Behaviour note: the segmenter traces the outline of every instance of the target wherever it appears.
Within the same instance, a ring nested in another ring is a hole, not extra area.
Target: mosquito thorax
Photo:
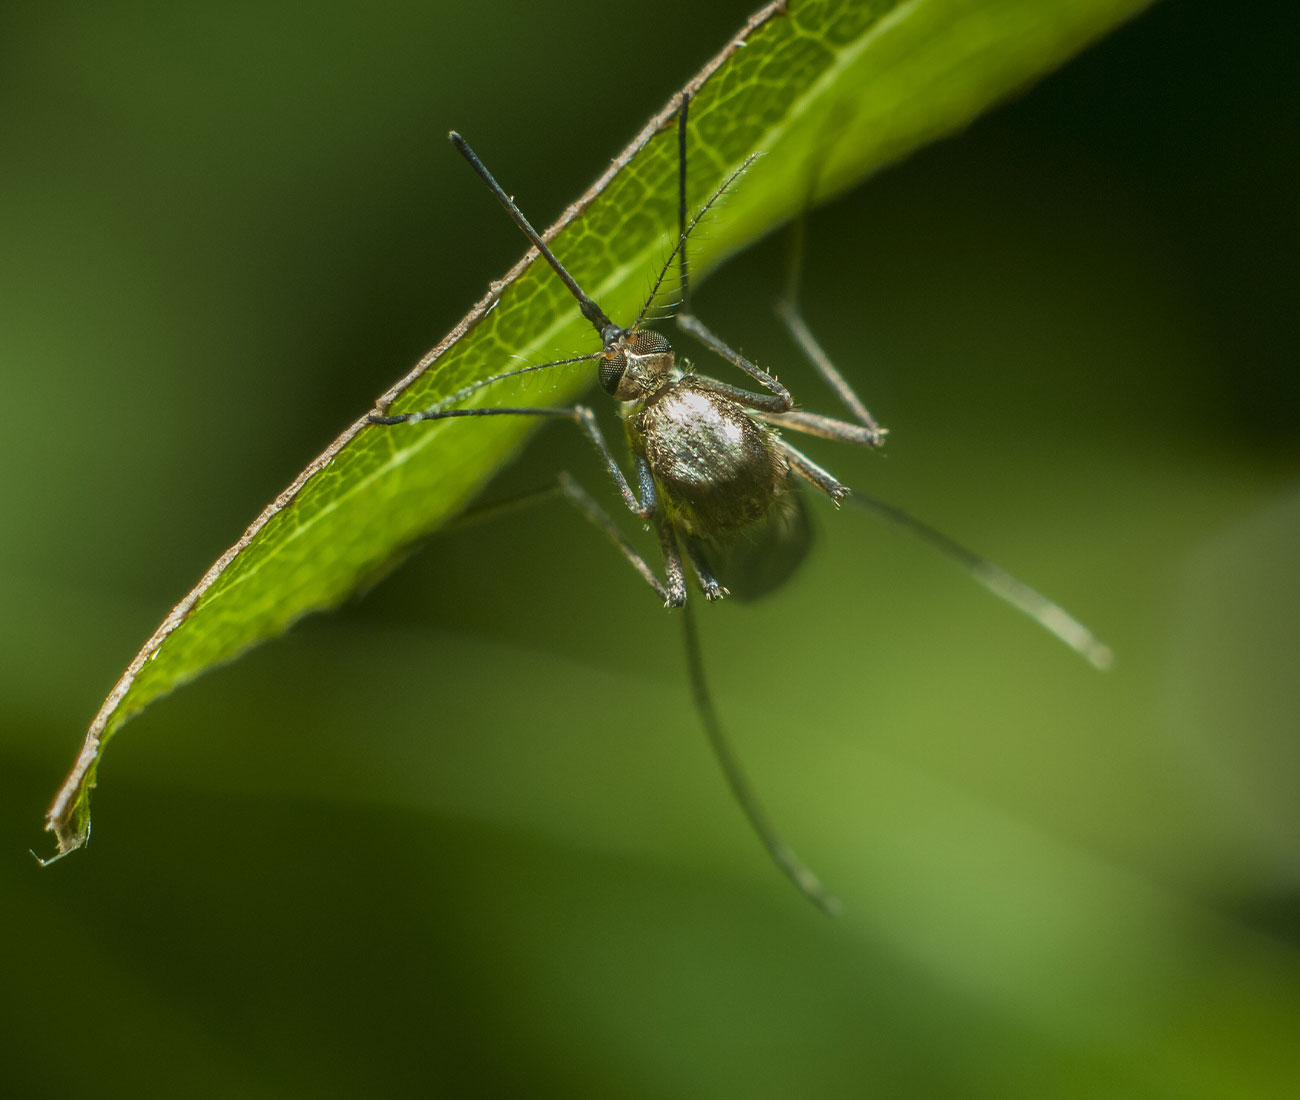
[[[642,400],[682,375],[676,364],[674,352],[667,338],[660,333],[649,329],[637,329],[620,333],[609,343],[599,368],[599,382],[607,394],[622,402]]]

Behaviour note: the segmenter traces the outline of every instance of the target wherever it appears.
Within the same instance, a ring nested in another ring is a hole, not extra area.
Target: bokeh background
[[[106,754],[90,849],[41,872],[25,849],[50,850],[41,817],[102,697],[157,622],[278,489],[444,332],[521,251],[519,239],[442,137],[462,128],[537,222],[547,223],[740,23],[754,2],[634,4],[7,5],[0,22],[0,348],[9,410],[0,450],[0,1092],[7,1096],[562,1096],[1286,1097],[1300,1078],[1300,687],[1300,382],[1296,371],[1295,29],[1288,5],[1160,5],[961,136],[928,149],[812,217],[806,287],[809,319],[892,434],[886,457],[816,449],[842,478],[923,516],[1059,599],[1114,645],[1117,667],[1101,676],[912,540],[853,511],[815,507],[817,552],[794,582],[762,604],[708,607],[701,628],[721,711],[774,817],[847,907],[828,921],[771,869],[727,794],[688,704],[678,625],[574,515],[543,507],[439,538],[368,595],[182,690],[130,725]],[[818,408],[833,409],[769,316],[783,252],[774,239],[729,262],[699,294],[697,309]],[[581,441],[546,431],[502,478],[499,493],[542,483],[561,466],[601,479]]]

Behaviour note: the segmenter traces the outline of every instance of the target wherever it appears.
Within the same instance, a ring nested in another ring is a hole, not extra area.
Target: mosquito
[[[656,533],[662,560],[662,577],[628,539],[603,507],[568,473],[559,473],[555,488],[612,543],[668,608],[682,608],[693,703],[733,795],[774,862],[807,898],[830,914],[840,905],[777,832],[741,768],[719,722],[705,675],[697,630],[688,597],[688,574],[708,602],[731,594],[717,575],[748,577],[744,596],[756,596],[780,584],[808,549],[807,522],[797,484],[807,483],[838,505],[849,497],[850,489],[783,437],[788,431],[867,448],[879,448],[887,435],[817,342],[798,309],[798,247],[793,251],[789,282],[776,311],[789,333],[854,419],[839,419],[798,409],[788,388],[711,331],[691,310],[688,252],[690,235],[757,158],[753,154],[723,181],[691,219],[687,215],[687,140],[690,93],[683,93],[678,113],[678,236],[632,325],[620,326],[583,290],[459,133],[450,132],[450,140],[567,288],[602,343],[599,351],[498,373],[476,381],[422,411],[368,417],[372,424],[389,426],[465,417],[506,416],[570,420],[593,442],[627,511]],[[599,385],[618,405],[631,471],[629,478],[589,406],[459,407],[473,392],[512,377],[584,361],[596,361]],[[980,582],[1101,667],[1108,663],[1109,651],[1060,607],[934,529],[881,502],[855,494],[854,500],[912,531],[961,564]],[[698,372],[676,352],[665,334],[645,323],[672,266],[677,265],[680,298],[674,316],[677,327],[744,374],[753,388],[742,388]],[[774,555],[778,543],[794,549]]]

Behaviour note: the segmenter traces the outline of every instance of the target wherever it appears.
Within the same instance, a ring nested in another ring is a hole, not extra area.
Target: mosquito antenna
[[[690,313],[689,274],[686,221],[687,201],[687,126],[689,105],[692,97],[689,92],[683,92],[678,119],[679,176],[678,212],[680,249],[679,254],[679,266],[681,289],[681,307],[685,312]]]
[[[991,562],[963,546],[948,536],[913,517],[899,508],[854,490],[848,501],[908,531],[929,544],[968,572],[971,577],[995,596],[1017,609],[1051,633],[1099,670],[1108,669],[1113,662],[1113,652],[1086,627],[1057,604]]]
[[[705,673],[692,602],[688,600],[682,609],[688,665],[694,701],[711,746],[734,796],[773,860],[807,898],[829,915],[837,915],[841,909],[839,901],[827,892],[814,872],[804,864],[776,831],[746,778],[732,750],[718,719]]]
[[[616,335],[621,331],[580,287],[552,252],[518,207],[502,188],[460,134],[452,130],[448,135],[453,144],[487,185],[515,223],[555,271],[578,302],[582,314],[596,329],[603,343],[610,342],[606,337]]]
[[[387,416],[372,414],[368,419],[370,423],[390,425],[434,418],[448,408],[459,403],[478,390],[507,379],[559,366],[568,365],[599,358],[603,355],[603,351],[513,369],[478,380],[444,397],[427,409],[417,412]]]
[[[632,328],[636,329],[640,326],[656,298],[668,271],[680,253],[684,252],[687,240],[690,235],[721,198],[748,169],[761,154],[753,153],[724,180],[682,231],[656,277],[650,293]]]

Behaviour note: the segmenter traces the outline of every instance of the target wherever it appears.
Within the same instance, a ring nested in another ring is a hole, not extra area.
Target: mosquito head
[[[654,330],[640,329],[620,332],[612,341],[607,342],[605,354],[599,368],[599,381],[604,391],[619,401],[634,401],[644,399],[681,373],[675,362],[675,355],[667,338]]]

